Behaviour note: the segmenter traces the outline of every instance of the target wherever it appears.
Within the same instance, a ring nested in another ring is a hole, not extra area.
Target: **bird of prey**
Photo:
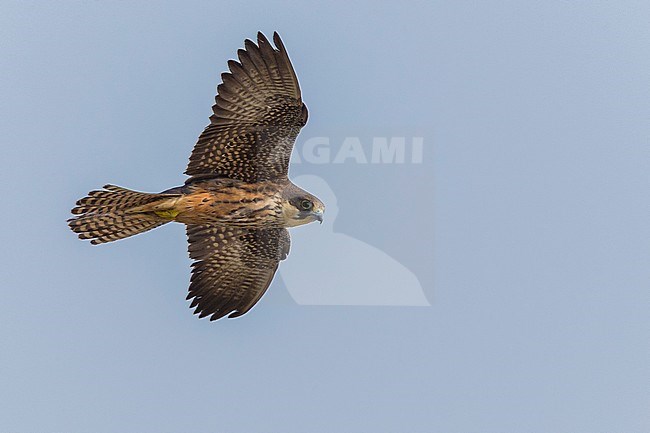
[[[190,176],[183,185],[157,193],[143,193],[112,185],[91,192],[77,202],[67,225],[80,237],[95,245],[114,241],[145,232],[170,222],[186,224],[192,270],[188,299],[200,318],[209,316],[211,321],[224,317],[238,317],[249,311],[258,301],[269,287],[280,261],[288,256],[291,239],[287,228],[323,220],[324,205],[319,199],[295,185],[287,178],[291,151],[299,131],[307,123],[308,111],[302,99],[298,81],[286,50],[278,34],[273,34],[274,45],[261,33],[257,33],[257,44],[247,39],[237,54],[239,61],[228,61],[229,71],[222,74],[210,123],[201,134],[192,152],[185,174]]]

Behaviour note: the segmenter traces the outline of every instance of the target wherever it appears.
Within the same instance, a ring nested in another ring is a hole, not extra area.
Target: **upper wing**
[[[198,225],[187,225],[190,258],[195,259],[187,300],[194,298],[190,306],[200,318],[211,315],[210,320],[216,320],[231,313],[228,317],[238,317],[249,311],[262,296],[270,284],[280,261],[287,257],[290,245],[289,232],[285,229],[275,229],[257,230],[220,226]]]
[[[228,62],[230,72],[221,74],[222,82],[217,88],[217,94],[210,125],[201,134],[193,150],[186,172],[190,176],[212,174],[248,182],[254,182],[279,178],[287,176],[289,160],[295,139],[307,120],[307,108],[302,102],[298,81],[286,51],[278,34],[274,33],[273,39],[277,48],[273,47],[262,33],[257,34],[257,45],[249,40],[245,40],[245,49],[238,50],[239,62],[232,60]]]

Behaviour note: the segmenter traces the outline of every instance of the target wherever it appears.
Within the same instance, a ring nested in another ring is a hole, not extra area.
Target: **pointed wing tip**
[[[278,50],[283,51],[285,51],[284,46],[284,45],[278,32],[276,31],[274,31],[273,35],[273,39],[274,43]]]
[[[257,44],[250,39],[249,40],[248,38],[244,40],[244,43],[245,51],[250,51],[258,49],[258,48]],[[237,52],[241,51],[241,49]]]
[[[266,36],[260,31],[258,31],[257,34],[257,38],[258,44],[263,43],[269,43],[269,42]]]
[[[218,312],[214,312],[210,317],[210,322],[213,322],[221,319],[227,316],[228,313],[227,312],[219,311]]]

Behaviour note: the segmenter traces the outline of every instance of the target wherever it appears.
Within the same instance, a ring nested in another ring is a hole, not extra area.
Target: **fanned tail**
[[[148,231],[172,221],[141,208],[177,196],[173,194],[159,194],[143,193],[112,185],[104,185],[104,190],[92,191],[85,197],[76,202],[77,206],[70,211],[76,216],[68,220],[68,225],[81,239],[90,240],[91,244],[100,244],[125,238]]]

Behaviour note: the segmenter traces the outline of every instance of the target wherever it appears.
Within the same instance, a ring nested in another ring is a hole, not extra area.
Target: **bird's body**
[[[195,259],[188,298],[193,300],[191,306],[200,317],[209,316],[212,321],[224,316],[235,317],[246,313],[260,298],[268,287],[280,262],[288,256],[290,241],[287,228],[322,219],[324,206],[317,198],[296,186],[288,178],[288,163],[295,139],[307,119],[307,109],[302,100],[296,76],[279,36],[274,34],[275,49],[262,34],[258,32],[258,44],[245,40],[245,50],[238,50],[239,62],[229,61],[230,72],[223,74],[210,123],[202,133],[192,153],[186,173],[191,176],[184,185],[158,193],[143,193],[112,185],[107,185],[79,200],[71,212],[76,216],[68,221],[70,228],[82,238],[97,244],[119,240],[173,222],[187,224],[190,258]]]
[[[278,192],[278,184],[271,182],[265,182],[257,184],[250,184],[224,179],[209,181],[203,181],[177,188],[182,192],[179,196],[170,198],[153,207],[154,211],[161,216],[167,216],[175,221],[186,224],[221,224],[257,228],[284,227],[281,218],[281,198]]]
[[[291,218],[291,213],[284,204],[286,192],[301,192],[308,195],[287,179],[279,181],[264,181],[256,183],[249,183],[223,178],[216,179],[193,181],[183,186],[170,189],[159,194],[160,200],[130,209],[130,213],[151,212],[160,217],[184,224],[218,224],[231,226],[262,229],[267,228],[284,228],[297,226],[312,221]]]

